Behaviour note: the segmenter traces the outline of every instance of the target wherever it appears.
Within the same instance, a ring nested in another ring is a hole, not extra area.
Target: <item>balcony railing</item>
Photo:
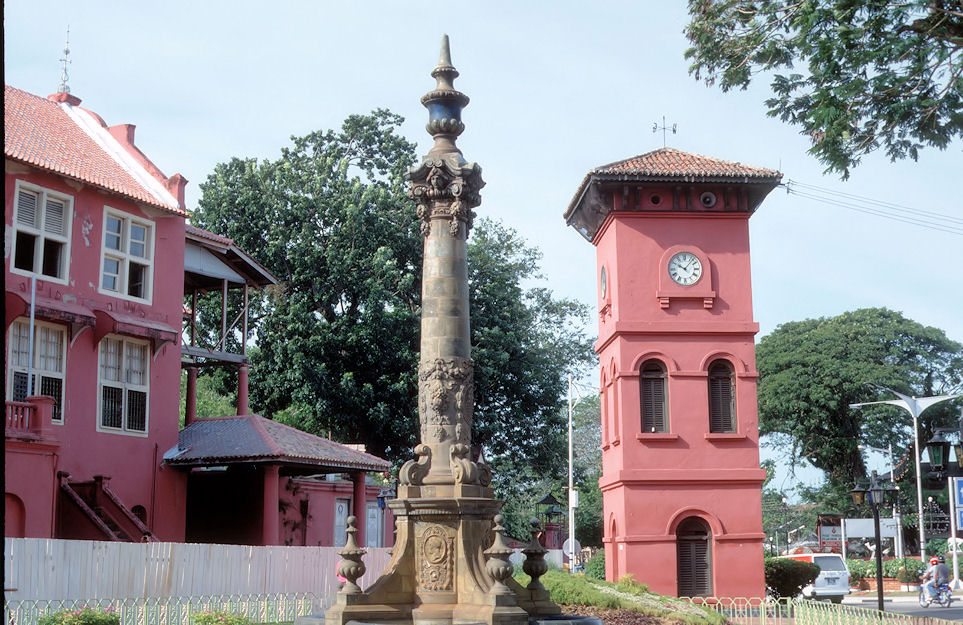
[[[23,436],[36,437],[51,437],[53,433],[51,425],[54,405],[56,400],[52,397],[46,396],[30,396],[24,402],[12,401],[5,401],[5,434],[6,438]]]
[[[5,406],[6,419],[5,424],[6,430],[18,430],[25,431],[29,430],[30,423],[34,421],[34,415],[35,409],[32,404],[25,402],[6,401]]]

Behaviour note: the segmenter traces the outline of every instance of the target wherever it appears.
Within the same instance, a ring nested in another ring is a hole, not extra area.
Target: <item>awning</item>
[[[179,335],[178,331],[166,324],[135,315],[114,311],[97,310],[93,312],[96,316],[95,341],[99,343],[102,338],[109,334],[119,334],[139,337],[152,340],[154,352],[168,342],[176,342]]]
[[[65,322],[71,324],[72,334],[75,335],[85,327],[94,327],[96,323],[96,317],[92,310],[76,302],[67,302],[39,295],[35,296],[35,314],[37,319]],[[30,293],[6,290],[5,295],[5,328],[9,328],[13,321],[19,317],[30,317]]]

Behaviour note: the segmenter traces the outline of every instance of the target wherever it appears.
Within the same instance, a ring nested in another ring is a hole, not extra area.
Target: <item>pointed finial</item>
[[[441,48],[439,62],[439,66],[451,66],[450,44],[448,35],[443,33],[441,43]]]
[[[62,63],[62,70],[61,83],[58,89],[58,93],[65,93],[69,95],[70,91],[68,84],[67,85],[69,79],[67,65],[72,62],[69,58],[69,24],[67,30],[65,46],[63,52],[64,56],[60,60]]]

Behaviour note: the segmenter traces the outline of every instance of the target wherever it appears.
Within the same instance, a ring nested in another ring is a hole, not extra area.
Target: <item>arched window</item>
[[[668,417],[666,383],[667,376],[665,366],[658,360],[653,359],[643,363],[640,369],[640,398],[642,429],[642,433],[662,433],[668,431]]]
[[[711,531],[707,523],[699,517],[688,517],[681,522],[676,532],[677,546],[677,563],[678,597],[712,596],[712,574]]]
[[[717,433],[734,433],[736,429],[735,416],[736,412],[734,386],[734,370],[731,364],[725,360],[715,360],[710,364],[708,372],[709,418],[710,432]]]

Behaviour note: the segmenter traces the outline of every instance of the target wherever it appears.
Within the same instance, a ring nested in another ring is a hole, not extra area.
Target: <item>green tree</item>
[[[814,141],[810,152],[831,171],[841,173],[844,179],[864,155],[882,147],[892,160],[909,157],[915,160],[920,149],[929,145],[944,149],[952,139],[963,135],[963,4],[958,0],[909,0],[905,2],[885,2],[877,0],[689,0],[690,22],[684,31],[692,45],[684,55],[693,61],[689,72],[711,85],[717,82],[724,92],[734,87],[746,88],[758,72],[772,73],[772,97],[766,101],[771,116],[800,127]]]
[[[861,309],[836,316],[782,324],[758,343],[757,353],[760,430],[776,448],[787,449],[793,464],[802,459],[825,472],[831,492],[846,492],[856,479],[867,475],[858,443],[882,447],[905,448],[912,438],[912,422],[907,412],[888,406],[851,409],[849,404],[892,397],[878,388],[883,385],[916,396],[944,393],[959,388],[963,374],[963,346],[947,338],[943,331],[922,325],[888,309]],[[921,440],[928,440],[934,428],[954,424],[959,401],[932,407],[921,418]]]
[[[414,161],[414,146],[396,133],[402,118],[385,111],[348,117],[339,131],[320,131],[296,138],[277,160],[235,159],[217,166],[206,182],[195,218],[202,226],[231,237],[282,281],[270,292],[255,329],[257,349],[252,352],[251,397],[253,409],[314,433],[366,444],[370,452],[399,462],[410,458],[417,431],[417,368],[419,340],[422,240],[414,207],[407,196],[404,174]],[[556,299],[546,289],[524,286],[539,281],[538,254],[513,230],[483,219],[477,221],[469,242],[469,268],[475,386],[474,443],[483,445],[503,484],[558,471],[565,454],[558,416],[566,372],[579,369],[591,360],[590,342],[580,332],[586,309],[573,301]]]

